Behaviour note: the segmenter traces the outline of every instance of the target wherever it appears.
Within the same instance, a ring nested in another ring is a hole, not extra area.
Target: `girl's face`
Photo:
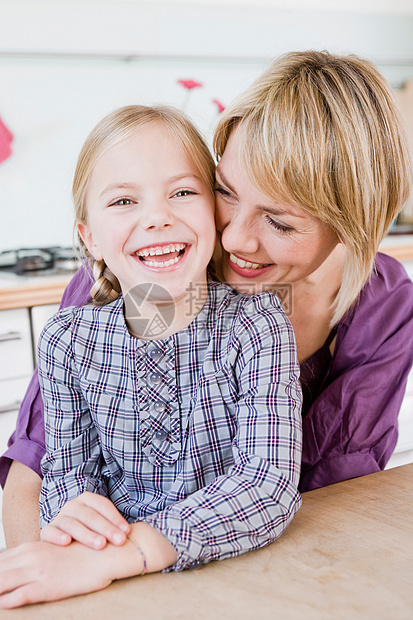
[[[132,136],[107,151],[96,163],[87,187],[87,224],[78,224],[78,229],[89,250],[96,260],[103,260],[119,280],[124,294],[137,285],[151,283],[160,285],[176,300],[188,295],[188,286],[204,285],[206,281],[206,268],[212,254],[215,241],[214,196],[183,149],[161,123],[138,128]]]
[[[261,290],[282,283],[296,283],[304,280],[322,264],[338,243],[338,238],[332,229],[300,208],[276,202],[261,194],[249,181],[238,162],[240,128],[236,128],[231,134],[216,173],[216,212],[217,228],[220,233],[223,250],[223,278],[235,288],[246,292],[258,283]]]

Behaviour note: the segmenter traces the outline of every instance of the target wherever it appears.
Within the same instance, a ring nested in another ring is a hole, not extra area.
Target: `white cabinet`
[[[413,368],[409,375],[407,383],[406,391],[398,419],[398,426],[399,434],[398,441],[393,454],[386,468],[387,469],[413,462]],[[413,260],[402,262],[409,276],[413,281]]]
[[[35,363],[37,364],[37,350],[39,337],[42,330],[48,319],[57,312],[59,308],[59,304],[49,304],[45,305],[34,306],[30,309],[31,315],[31,321],[32,333],[34,356]]]
[[[0,311],[0,411],[4,413],[15,409],[23,397],[34,368],[32,348],[32,336],[29,310],[24,308]],[[0,436],[2,435],[0,426]]]
[[[15,427],[19,405],[24,396],[33,371],[32,335],[29,309],[24,308],[5,310],[0,311],[0,454],[4,453],[7,447],[7,442]],[[0,515],[0,549],[4,548],[4,539],[2,531]],[[0,491],[0,511],[1,509],[1,497],[2,493]]]

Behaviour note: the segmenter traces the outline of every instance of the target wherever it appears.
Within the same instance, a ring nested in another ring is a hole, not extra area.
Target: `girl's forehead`
[[[118,136],[113,142],[108,144],[106,148],[95,161],[94,169],[109,165],[111,166],[123,160],[129,161],[132,159],[145,161],[146,158],[153,159],[159,158],[159,163],[165,162],[168,158],[175,161],[188,161],[189,157],[187,151],[184,147],[182,141],[169,130],[160,124],[149,124],[144,126],[135,128],[129,131],[122,136]]]

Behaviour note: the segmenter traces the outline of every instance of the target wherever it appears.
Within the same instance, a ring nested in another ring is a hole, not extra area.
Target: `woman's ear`
[[[85,244],[87,248],[95,260],[99,261],[103,260],[103,256],[100,252],[98,247],[94,240],[92,232],[89,228],[87,224],[77,222],[76,226],[79,234],[81,238]]]

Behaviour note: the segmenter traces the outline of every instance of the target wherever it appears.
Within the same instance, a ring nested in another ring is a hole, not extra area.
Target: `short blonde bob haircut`
[[[156,106],[130,105],[116,110],[105,117],[96,125],[87,138],[81,150],[75,171],[72,189],[76,223],[87,224],[87,198],[88,184],[97,161],[110,149],[116,145],[132,137],[136,131],[145,126],[160,124],[167,129],[170,134],[182,148],[194,165],[199,175],[209,189],[213,193],[215,170],[214,160],[205,142],[198,131],[189,119],[182,112],[167,106]],[[91,291],[91,295],[96,305],[103,305],[117,298],[121,290],[119,282],[103,261],[96,261],[87,249],[80,235],[76,233],[78,243],[82,252],[89,260],[96,282]]]
[[[214,148],[218,159],[222,156],[231,133],[237,125],[241,127],[239,159],[240,165],[254,186],[268,198],[300,207],[332,228],[346,248],[346,257],[341,287],[332,308],[332,325],[336,324],[355,301],[371,274],[379,244],[409,196],[412,172],[405,131],[396,100],[389,85],[372,63],[353,55],[339,56],[326,52],[306,51],[286,54],[278,59],[222,114],[215,133]]]

